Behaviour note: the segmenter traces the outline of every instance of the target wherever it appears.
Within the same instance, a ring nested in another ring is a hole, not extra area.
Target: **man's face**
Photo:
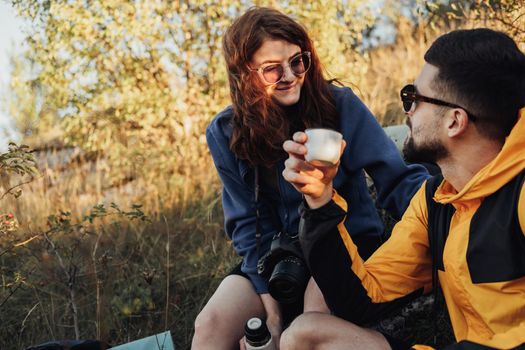
[[[443,143],[441,138],[444,108],[425,102],[419,101],[414,103],[411,109],[407,114],[407,124],[410,130],[404,145],[403,152],[406,161],[414,163],[427,162],[436,163],[450,154]],[[420,74],[417,78],[414,84],[418,94],[429,97],[436,98],[442,98],[432,88],[434,78],[438,73],[438,68],[429,64],[425,64]]]
[[[274,84],[269,84],[260,76],[261,81],[265,86],[266,93],[274,99],[279,104],[283,106],[289,106],[298,102],[300,97],[301,89],[305,78],[305,74],[295,75],[292,71],[289,64],[289,60],[301,53],[301,47],[282,40],[266,40],[254,54],[249,65],[253,68],[265,67],[275,65],[285,65],[284,75],[278,83]]]

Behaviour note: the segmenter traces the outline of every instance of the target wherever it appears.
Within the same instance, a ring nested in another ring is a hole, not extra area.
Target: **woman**
[[[364,169],[373,178],[378,194],[377,203],[396,217],[401,216],[415,192],[428,175],[424,168],[417,166],[406,166],[393,143],[387,137],[373,116],[349,88],[336,87],[323,77],[321,65],[310,38],[303,27],[287,16],[275,10],[266,8],[252,8],[234,22],[223,37],[223,49],[228,71],[232,105],[218,114],[207,128],[206,136],[211,154],[223,184],[223,205],[226,231],[232,240],[237,253],[242,257],[242,263],[225,278],[196,319],[194,336],[192,345],[193,349],[235,349],[243,335],[244,324],[249,318],[257,316],[266,319],[267,326],[278,342],[283,326],[294,316],[293,311],[285,310],[284,316],[278,303],[268,292],[268,279],[257,274],[257,263],[260,257],[269,251],[272,239],[278,231],[294,235],[298,230],[298,208],[302,201],[301,195],[281,176],[287,156],[281,145],[296,131],[314,127],[334,128],[342,133],[347,145],[341,159],[340,171],[334,181],[335,189],[349,202],[348,229],[365,257],[370,255],[380,243],[383,227],[365,181]],[[315,282],[311,279],[304,294],[304,311],[328,311]]]

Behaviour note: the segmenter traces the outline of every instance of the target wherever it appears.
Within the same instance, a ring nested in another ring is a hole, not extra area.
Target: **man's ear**
[[[456,137],[462,135],[467,129],[470,121],[466,112],[466,111],[460,108],[454,108],[447,113],[445,119],[447,129],[447,133],[449,137]]]

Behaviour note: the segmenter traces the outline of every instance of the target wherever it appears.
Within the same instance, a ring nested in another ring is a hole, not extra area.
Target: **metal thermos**
[[[248,320],[245,326],[245,341],[247,350],[275,350],[276,348],[272,337],[267,327],[265,322],[259,318],[255,317]]]

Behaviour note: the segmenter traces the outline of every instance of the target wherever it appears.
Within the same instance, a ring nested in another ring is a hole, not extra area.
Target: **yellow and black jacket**
[[[525,343],[525,187],[523,183],[525,176],[525,109],[521,109],[518,121],[497,157],[476,174],[472,178],[458,194],[445,179],[437,188],[432,199],[438,204],[452,208],[446,241],[436,257],[438,276],[457,341],[465,340],[495,348],[510,349]],[[362,260],[344,224],[348,204],[335,192],[331,202],[313,211],[303,206],[299,235],[305,258],[315,279],[323,292],[327,303],[335,315],[363,326],[389,309],[414,297],[432,290],[432,253],[429,242],[429,208],[425,194],[426,182],[413,198],[401,221],[397,223],[390,238],[366,261]]]

